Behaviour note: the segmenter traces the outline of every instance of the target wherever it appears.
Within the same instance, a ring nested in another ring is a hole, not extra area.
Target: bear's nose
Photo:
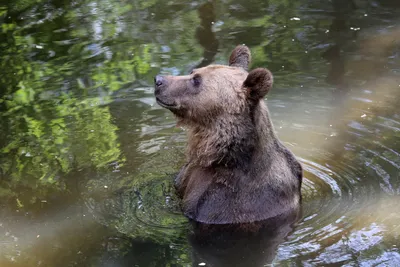
[[[163,85],[165,81],[163,76],[158,75],[154,78],[155,84],[158,88],[159,87]]]

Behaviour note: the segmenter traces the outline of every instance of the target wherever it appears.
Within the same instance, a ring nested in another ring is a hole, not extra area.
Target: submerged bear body
[[[271,88],[273,81],[272,75],[268,70],[260,68],[247,73],[247,68],[250,61],[250,52],[246,46],[238,46],[232,53],[228,66],[212,65],[195,70],[188,76],[156,76],[155,95],[158,103],[175,114],[180,124],[188,129],[187,162],[176,178],[177,191],[182,200],[183,210],[186,216],[198,222],[213,224],[245,223],[265,220],[286,212],[299,208],[301,199],[300,189],[302,178],[302,169],[295,157],[278,139],[273,129],[268,110],[263,98]]]

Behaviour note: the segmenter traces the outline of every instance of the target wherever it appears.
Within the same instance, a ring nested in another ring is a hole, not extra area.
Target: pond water
[[[216,266],[226,258],[241,266],[400,266],[400,2],[396,0],[316,0],[276,0],[172,1],[147,0],[125,1],[103,0],[6,0],[0,2],[0,193],[0,266],[203,266]],[[180,211],[171,181],[184,161],[185,131],[177,127],[172,114],[154,103],[153,77],[159,73],[181,74],[212,62],[225,63],[232,48],[243,43],[250,47],[253,55],[252,67],[268,67],[274,74],[276,83],[266,99],[278,136],[296,155],[304,166],[303,215],[293,229],[280,231],[274,238],[233,243],[241,257],[226,249],[207,251],[190,239],[191,227]]]

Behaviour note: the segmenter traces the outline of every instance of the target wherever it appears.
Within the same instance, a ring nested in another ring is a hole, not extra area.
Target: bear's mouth
[[[160,98],[156,97],[156,100],[159,105],[165,108],[175,108],[177,105],[174,103],[168,103],[161,100]]]

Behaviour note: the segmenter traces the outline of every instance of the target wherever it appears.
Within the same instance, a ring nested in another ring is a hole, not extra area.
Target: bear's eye
[[[196,75],[191,79],[191,82],[194,86],[198,87],[201,83],[201,79],[200,75]]]

